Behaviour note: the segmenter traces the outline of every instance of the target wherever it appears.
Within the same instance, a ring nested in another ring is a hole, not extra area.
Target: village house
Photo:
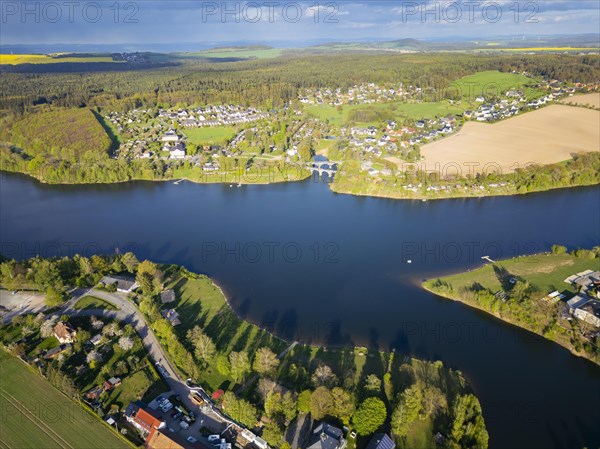
[[[130,403],[125,412],[125,417],[135,428],[139,430],[143,437],[146,438],[152,433],[159,429],[166,428],[166,423],[157,417],[153,415],[151,410],[146,410],[140,406],[140,403]]]
[[[94,346],[97,346],[101,342],[103,337],[102,334],[97,334],[90,338],[89,343],[90,343]]]
[[[371,439],[365,449],[395,449],[396,446],[394,442],[387,434],[383,433],[376,433]]]
[[[166,290],[165,290],[160,293],[160,298],[162,303],[165,304],[175,302],[176,298],[174,290],[170,289]]]
[[[77,333],[75,329],[71,327],[71,325],[67,322],[60,322],[54,326],[54,334],[55,336],[61,344],[72,343],[74,342],[74,339]]]
[[[84,398],[90,401],[95,401],[99,399],[104,390],[103,388],[99,386],[95,386],[89,390],[85,393],[84,394]]]
[[[146,440],[145,445],[146,449],[185,449],[184,447],[176,442],[164,433],[158,430],[153,431],[155,432],[151,432]]]
[[[71,348],[71,344],[67,343],[65,343],[58,346],[47,351],[44,355],[44,359],[48,360],[53,359],[57,357],[62,353],[66,351]]]
[[[106,286],[111,285],[116,285],[116,290],[120,292],[129,293],[139,286],[132,276],[120,275],[107,275],[101,279],[100,283]]]
[[[343,437],[342,430],[321,421],[312,432],[307,449],[343,449],[346,447],[347,443]]]
[[[170,322],[172,326],[176,326],[180,324],[181,324],[178,313],[174,309],[170,309],[166,310],[166,309],[161,311],[162,316]]]
[[[180,139],[175,130],[171,129],[164,134],[166,135],[163,135],[162,140],[164,142],[178,142]]]
[[[121,385],[122,382],[120,378],[116,377],[112,377],[103,382],[103,387],[105,391],[110,391],[117,387]]]

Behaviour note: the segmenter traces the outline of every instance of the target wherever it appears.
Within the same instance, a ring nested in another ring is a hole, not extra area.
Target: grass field
[[[260,347],[267,346],[277,353],[286,348],[286,343],[272,336],[268,333],[240,318],[236,314],[227,303],[219,288],[215,287],[209,278],[201,277],[197,279],[189,279],[181,278],[175,281],[171,287],[175,290],[178,301],[175,308],[179,314],[182,324],[176,329],[183,335],[190,329],[197,325],[203,328],[204,332],[212,338],[216,345],[219,353],[227,354],[231,351],[237,351],[246,350],[251,355]],[[214,391],[229,379],[217,371],[213,363],[202,375],[201,383]]]
[[[600,131],[598,124],[600,120],[600,112],[592,110],[560,105],[554,105],[493,124],[487,124],[471,122],[466,123],[460,132],[447,138],[426,145],[421,148],[421,153],[425,158],[427,170],[433,170],[438,163],[441,168],[456,164],[465,170],[467,163],[476,162],[482,167],[487,164],[494,164],[505,173],[512,173],[517,166],[523,167],[531,163],[544,164],[557,163],[569,159],[571,153],[599,151]]]
[[[114,310],[118,310],[118,308],[112,304],[99,298],[92,296],[85,296],[75,303],[74,308],[77,309],[97,309]]]
[[[318,118],[323,121],[328,120],[330,124],[337,126],[341,126],[349,123],[349,115],[351,111],[356,110],[373,109],[391,113],[395,119],[402,117],[418,120],[418,119],[438,117],[461,113],[467,108],[451,105],[449,101],[441,101],[439,102],[428,102],[416,103],[394,102],[365,105],[345,105],[340,112],[335,106],[323,105],[313,105],[307,108],[307,112],[312,116]],[[372,122],[355,122],[364,126],[379,125],[381,121],[374,121]]]
[[[194,128],[183,130],[183,132],[188,138],[191,143],[198,145],[219,145],[224,144],[226,140],[232,139],[236,133],[236,128],[232,126],[220,126],[218,127],[212,127]]]
[[[443,100],[432,102],[418,102],[410,103],[395,101],[384,103],[353,105],[344,105],[341,110],[334,106],[326,105],[311,105],[306,108],[308,114],[323,121],[328,120],[330,124],[337,126],[348,124],[351,111],[372,109],[390,113],[396,119],[404,117],[415,120],[461,114],[468,109],[472,109],[480,105],[474,101],[478,96],[501,96],[511,89],[523,90],[528,99],[536,99],[544,95],[544,91],[529,86],[537,80],[520,75],[495,71],[486,71],[467,76],[453,82],[443,93],[458,93],[462,100],[462,104],[453,104],[447,100]],[[363,125],[377,125],[379,122],[357,122]]]
[[[218,59],[227,59],[231,58],[238,59],[269,59],[278,57],[282,54],[283,50],[274,48],[257,49],[229,48],[230,49],[224,48],[191,53],[183,53],[182,56],[187,57],[215,58]]]
[[[57,58],[46,55],[30,54],[0,54],[0,64],[7,64],[14,65],[31,63],[32,64],[70,63],[77,62],[89,63],[92,62],[114,62],[111,56],[86,56],[79,57],[75,56],[71,57],[65,57]]]
[[[543,96],[543,92],[527,86],[537,81],[533,79],[519,74],[506,73],[497,71],[486,71],[484,72],[479,72],[473,75],[467,76],[455,81],[448,87],[448,91],[452,92],[456,90],[461,93],[462,100],[466,102],[472,102],[479,96],[501,96],[509,90],[522,90],[529,100]]]
[[[555,290],[563,291],[567,290],[575,293],[570,285],[564,282],[568,276],[589,269],[600,270],[600,259],[594,259],[578,258],[568,254],[539,254],[531,256],[515,258],[497,262],[496,265],[505,269],[510,275],[527,281],[539,291],[549,293]],[[461,287],[465,287],[477,283],[490,290],[495,291],[503,287],[498,277],[493,265],[489,264],[476,270],[449,276],[441,279],[453,285],[457,291]]]
[[[0,395],[2,402],[2,424],[0,432],[0,446],[15,449],[27,448],[62,449],[80,449],[87,448],[94,449],[131,448],[96,418],[60,393],[45,380],[31,371],[27,366],[17,359],[0,350]]]

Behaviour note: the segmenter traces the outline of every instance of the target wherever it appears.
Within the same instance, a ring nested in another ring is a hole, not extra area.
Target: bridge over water
[[[331,177],[336,174],[338,170],[339,162],[333,161],[312,161],[307,163],[308,169],[313,173],[317,173],[320,175],[326,174]]]

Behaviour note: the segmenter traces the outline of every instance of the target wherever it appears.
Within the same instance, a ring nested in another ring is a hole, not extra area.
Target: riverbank
[[[463,303],[492,315],[513,325],[518,326],[559,344],[578,356],[585,358],[600,365],[600,351],[598,347],[599,329],[594,325],[572,316],[566,302],[578,293],[577,287],[564,281],[570,276],[589,270],[596,271],[600,270],[600,251],[597,247],[593,251],[579,250],[570,254],[564,253],[562,248],[557,247],[557,253],[544,253],[531,256],[523,256],[492,263],[472,271],[443,277],[423,282],[423,288],[439,296]]]
[[[439,173],[412,172],[408,178],[402,176],[374,177],[362,172],[352,173],[341,171],[330,185],[331,190],[337,193],[395,199],[420,200],[434,200],[458,198],[480,198],[496,196],[511,196],[566,188],[590,186],[600,184],[600,151],[586,153],[574,154],[570,160],[556,164],[541,166],[530,166],[512,174],[480,176],[473,178],[461,178],[450,180],[440,179]]]
[[[432,200],[458,198],[481,198],[495,196],[509,196],[567,188],[600,185],[600,151],[573,154],[571,159],[560,163],[542,166],[532,165],[510,174],[500,174],[490,173],[452,179],[443,177],[438,173],[419,172],[419,163],[415,163],[414,171],[397,173],[387,176],[374,175],[343,165],[329,184],[332,191],[336,193],[385,198],[412,200]],[[137,166],[140,161],[133,161],[129,165],[116,159],[98,162],[84,168],[78,165],[63,165],[30,169],[29,164],[20,163],[1,152],[0,166],[3,171],[23,174],[48,184],[115,184],[136,181],[173,182],[187,181],[202,184],[223,184],[231,187],[243,185],[262,185],[304,181],[312,176],[309,168],[298,164],[271,165],[263,167],[253,167],[247,170],[229,170],[221,172],[205,172],[184,163],[169,166],[158,173],[154,170],[144,170]]]
[[[144,176],[127,174],[121,177],[117,172],[114,176],[100,177],[91,176],[85,172],[76,170],[69,170],[65,174],[58,176],[53,172],[42,170],[29,171],[11,165],[1,164],[0,172],[14,173],[30,177],[44,184],[59,185],[73,185],[118,184],[139,181],[164,182],[174,182],[187,181],[199,184],[221,184],[234,186],[239,185],[263,185],[302,181],[311,177],[310,170],[297,168],[289,171],[274,169],[267,169],[259,171],[241,172],[217,172],[206,173],[197,170],[185,169],[173,170],[164,176],[158,177],[153,173]]]

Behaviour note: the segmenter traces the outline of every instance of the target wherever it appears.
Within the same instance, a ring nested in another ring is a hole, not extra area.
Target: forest
[[[596,82],[600,79],[600,57],[593,55],[581,56],[559,55],[529,55],[487,56],[452,53],[424,53],[396,55],[350,55],[286,56],[270,59],[215,63],[200,59],[184,59],[178,67],[116,71],[67,73],[3,73],[3,88],[0,94],[0,114],[19,114],[33,111],[36,105],[47,104],[63,107],[97,107],[101,109],[123,110],[160,105],[169,107],[181,104],[218,104],[233,103],[271,109],[295,102],[301,88],[339,87],[343,89],[363,82],[412,84],[424,88],[432,87],[443,89],[453,81],[476,72],[491,70],[526,72],[538,77],[583,83]]]

